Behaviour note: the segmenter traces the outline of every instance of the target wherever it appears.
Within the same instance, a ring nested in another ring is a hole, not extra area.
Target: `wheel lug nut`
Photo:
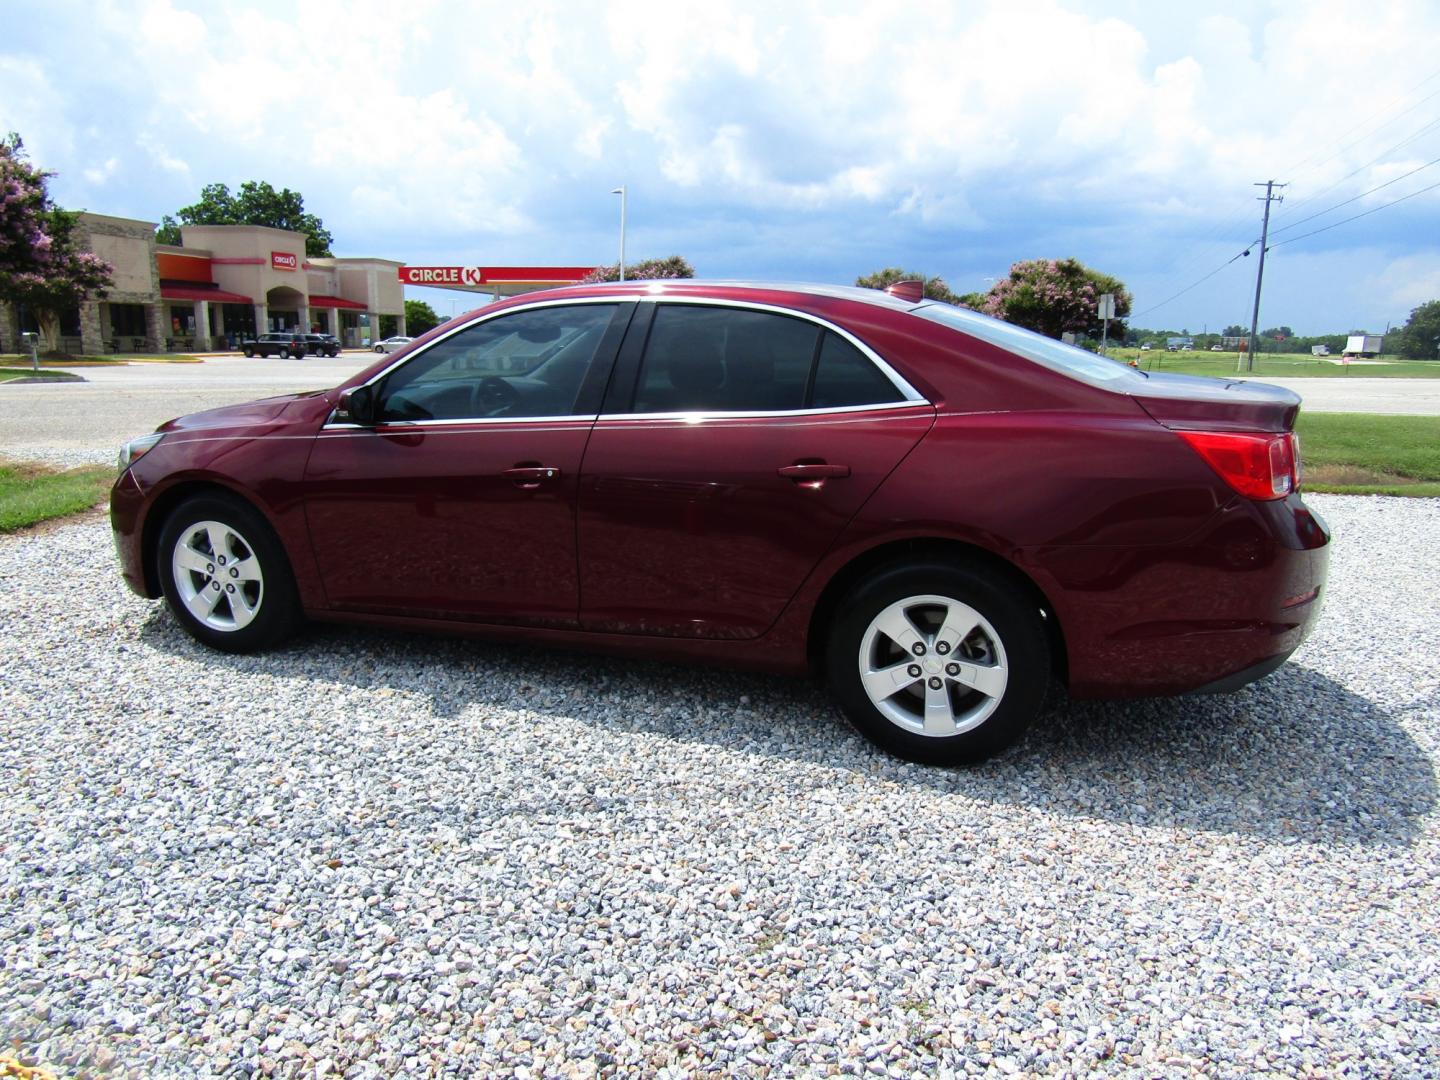
[[[915,678],[919,678],[922,674],[922,668],[918,665],[913,664],[908,667],[907,671],[910,677]]]
[[[942,641],[937,643],[936,647],[936,651],[942,655],[948,654],[952,648],[948,642]]]
[[[213,580],[212,583],[213,588],[218,591],[221,587],[221,583],[217,580]]]
[[[946,666],[946,674],[952,676],[958,676],[960,673],[960,666],[955,663],[951,663]]]
[[[226,561],[225,557],[222,556],[218,558],[218,561],[221,566],[225,565]]]
[[[226,589],[228,593],[235,593],[235,586],[232,584],[227,584]]]
[[[912,652],[918,656],[923,656],[926,652],[926,646],[922,643],[917,642],[912,647]]]
[[[942,688],[943,684],[942,680],[938,677],[931,677],[928,684],[931,689],[937,690]]]
[[[231,577],[234,578],[238,578],[238,569],[232,567],[229,572]]]
[[[207,563],[207,573],[213,574],[215,569],[214,563]]]

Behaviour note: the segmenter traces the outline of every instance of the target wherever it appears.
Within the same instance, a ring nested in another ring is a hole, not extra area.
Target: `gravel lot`
[[[1233,697],[1057,707],[1023,744],[998,761],[969,771],[921,769],[873,753],[805,683],[342,628],[314,628],[281,653],[240,659],[202,651],[162,611],[123,590],[103,519],[0,540],[0,746],[10,779],[0,796],[0,1036],[70,1076],[90,1066],[129,1076],[347,1075],[1021,1074],[1435,1076],[1440,1066],[1440,857],[1435,760],[1440,750],[1440,501],[1312,496],[1338,531],[1327,611],[1315,638],[1278,675]]]

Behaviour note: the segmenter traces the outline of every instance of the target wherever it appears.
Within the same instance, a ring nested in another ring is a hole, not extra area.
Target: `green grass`
[[[11,532],[43,521],[84,511],[102,501],[115,475],[113,469],[101,466],[90,466],[63,471],[28,463],[0,462],[0,532]]]
[[[54,367],[109,365],[122,365],[134,362],[169,363],[201,363],[200,357],[189,354],[174,353],[152,354],[127,354],[113,355],[81,355],[40,357],[39,361],[41,368]],[[0,354],[0,360],[8,365],[27,366],[31,365],[31,357],[27,354]]]
[[[1326,413],[1302,413],[1297,424],[1304,472],[1302,486],[1304,490],[1348,494],[1375,494],[1440,497],[1440,417]]]
[[[1142,370],[1234,378],[1274,377],[1371,378],[1440,378],[1440,361],[1417,361],[1381,356],[1381,363],[1355,363],[1348,366],[1335,362],[1339,357],[1318,358],[1305,354],[1278,354],[1264,353],[1257,357],[1253,371],[1237,371],[1238,355],[1233,352],[1217,353],[1205,351],[1171,353],[1161,349],[1144,351],[1133,348],[1113,348],[1106,354],[1123,362],[1137,361]]]
[[[0,368],[0,382],[8,381],[21,378],[34,378],[47,381],[70,381],[75,377],[66,372],[54,371],[43,369],[37,372],[28,367],[23,368]]]

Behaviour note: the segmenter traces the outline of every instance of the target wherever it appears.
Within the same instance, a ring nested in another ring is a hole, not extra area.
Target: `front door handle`
[[[542,482],[553,480],[561,476],[561,470],[555,467],[541,466],[516,466],[503,471],[502,475],[524,490],[533,490],[539,488]]]
[[[851,468],[847,465],[822,463],[799,463],[781,467],[777,471],[780,476],[800,482],[809,481],[818,481],[830,478],[842,478],[851,476]]]

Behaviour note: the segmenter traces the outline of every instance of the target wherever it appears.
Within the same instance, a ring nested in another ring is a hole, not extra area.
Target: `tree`
[[[46,183],[52,174],[39,169],[24,159],[22,140],[12,132],[0,145],[0,300],[27,305],[35,314],[47,351],[57,350],[61,313],[93,295],[102,295],[112,282],[113,266],[91,253],[77,250],[74,231],[79,216],[51,204]]]
[[[404,301],[404,306],[407,334],[411,336],[418,336],[439,325],[442,320],[429,304],[418,300],[408,299]]]
[[[665,258],[650,259],[626,265],[626,280],[686,279],[695,277],[694,269],[688,261],[678,254]],[[581,280],[582,284],[619,281],[619,262],[598,267]]]
[[[860,287],[882,290],[898,281],[917,280],[923,282],[923,294],[926,298],[952,304],[958,304],[961,300],[950,289],[945,281],[937,276],[932,277],[919,273],[913,273],[897,267],[886,268],[857,278],[855,284]]]
[[[1223,336],[1232,337],[1241,337],[1248,336],[1248,329],[1240,326],[1237,323],[1224,327]]]
[[[1061,260],[1033,260],[1017,262],[1011,267],[1009,276],[996,282],[987,295],[982,310],[986,313],[1057,339],[1066,331],[1098,338],[1102,331],[1102,321],[1098,315],[1099,296],[1106,293],[1114,294],[1116,318],[1110,321],[1110,333],[1118,338],[1125,333],[1124,319],[1131,310],[1131,296],[1119,279],[1086,267],[1073,257]]]
[[[199,225],[258,225],[304,233],[306,237],[306,255],[312,257],[329,256],[333,238],[319,217],[304,210],[303,195],[285,187],[277,192],[268,182],[245,181],[233,196],[223,182],[203,186],[199,201],[178,211],[179,222],[169,215],[163,216],[156,240],[161,243],[177,244],[181,242],[180,224]]]
[[[1393,348],[1406,358],[1434,360],[1440,353],[1440,300],[1432,300],[1413,309],[1405,325],[1398,333],[1398,340]]]

